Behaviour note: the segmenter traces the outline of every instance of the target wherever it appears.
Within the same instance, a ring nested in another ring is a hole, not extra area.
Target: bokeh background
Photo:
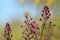
[[[38,20],[41,16],[41,11],[43,7],[43,6],[48,5],[50,9],[51,13],[50,11],[51,15],[52,13],[51,20],[53,23],[54,24],[56,24],[56,27],[54,29],[54,33],[53,31],[54,35],[51,39],[52,40],[60,40],[60,33],[59,35],[60,31],[59,32],[60,28],[59,30],[60,26],[60,0],[48,0],[50,1],[46,0],[40,0],[38,5],[38,3],[35,3],[35,0],[28,0],[30,1],[26,0],[0,0],[0,39],[3,40],[4,40],[3,36],[4,30],[4,28],[7,22],[10,23],[13,30],[12,31],[13,36],[14,35],[12,39],[13,40],[22,40],[21,36],[22,36],[21,32],[23,31],[20,27],[21,24],[24,24],[25,16],[24,18],[24,14],[27,10],[28,12],[30,17],[36,19],[34,20]],[[38,17],[38,18],[37,19],[37,17]]]

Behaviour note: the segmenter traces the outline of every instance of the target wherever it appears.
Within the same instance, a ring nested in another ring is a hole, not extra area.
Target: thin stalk
[[[43,26],[42,24],[42,28],[40,40],[42,40],[44,28],[47,20],[45,19],[44,18],[45,22]]]
[[[42,28],[40,40],[42,40],[44,28],[44,26],[42,26]]]

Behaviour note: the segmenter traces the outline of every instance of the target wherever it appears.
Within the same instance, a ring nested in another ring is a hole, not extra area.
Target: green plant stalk
[[[40,40],[42,40],[44,28],[45,25],[43,25],[42,28]]]
[[[11,40],[11,38],[9,37],[7,37],[6,40]]]
[[[42,28],[40,40],[42,40],[44,28],[47,20],[45,19],[44,18],[45,22],[43,26],[42,24]]]

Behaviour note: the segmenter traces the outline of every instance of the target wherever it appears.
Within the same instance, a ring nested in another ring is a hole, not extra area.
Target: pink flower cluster
[[[42,11],[42,15],[41,13],[42,17],[40,20],[40,22],[41,20],[43,25],[48,24],[50,23],[48,22],[47,22],[50,17],[51,16],[50,11],[48,7],[49,6],[44,6],[44,7]]]
[[[39,29],[38,24],[37,25],[35,21],[34,20],[31,24],[31,28],[29,29],[31,29],[31,33],[33,33],[37,34]]]
[[[11,34],[11,30],[12,31],[9,23],[7,23],[5,27],[4,35],[6,38],[6,40],[10,40],[12,36]]]
[[[24,39],[26,40],[30,40],[32,38],[36,40],[39,40],[39,38],[37,36],[38,35],[39,27],[38,27],[38,24],[35,21],[32,21],[32,18],[30,19],[28,17],[25,17],[26,18],[26,21],[25,22],[27,24],[27,28],[23,31],[23,34],[25,34],[26,36],[23,36]],[[35,38],[33,37],[36,36]],[[32,21],[32,22],[31,21]],[[31,35],[31,36],[30,35]]]
[[[43,18],[44,20],[45,18],[45,20],[49,18],[51,14],[49,14],[50,12],[48,6],[44,6],[43,11],[42,9],[42,14],[41,14]]]
[[[42,18],[40,20],[42,23],[42,27],[41,36],[40,40],[42,40],[42,39],[44,32],[43,32],[45,28],[46,30],[46,27],[44,26],[48,25],[48,26],[52,23],[47,20],[51,17],[49,16],[51,16],[50,11],[48,7],[49,6],[44,6],[42,11],[42,15],[41,13]],[[48,27],[47,26],[47,28],[48,28]]]

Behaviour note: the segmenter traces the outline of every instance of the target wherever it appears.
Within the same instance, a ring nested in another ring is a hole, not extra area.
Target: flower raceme
[[[52,23],[48,21],[50,20],[48,20],[50,17],[51,16],[50,11],[48,7],[49,6],[44,6],[42,11],[42,15],[41,13],[42,18],[40,20],[42,23],[42,27],[41,36],[40,40],[42,40],[43,34],[44,29],[49,28],[44,26],[48,25],[48,26]]]
[[[48,20],[50,17],[51,16],[50,11],[48,7],[49,6],[44,6],[42,12],[41,16],[43,17],[39,20],[42,21],[42,25],[50,24],[48,21]]]
[[[29,25],[28,26],[30,29],[31,33],[35,33],[39,30],[38,23],[37,25],[36,21],[32,21],[32,17],[30,20],[25,19],[27,20]]]
[[[10,36],[11,30],[10,26],[7,22],[5,29],[5,32],[7,36]]]
[[[5,27],[4,36],[6,39],[7,40],[11,40],[12,37],[11,32],[12,31],[9,23],[7,23]]]
[[[50,12],[48,6],[45,6],[42,11],[42,15],[41,13],[43,19],[48,19],[49,18],[51,14],[49,14]]]
[[[25,34],[26,36],[23,36],[24,39],[26,40],[30,40],[32,38],[35,39],[35,40],[38,39],[37,37],[39,37],[37,36],[38,35],[39,27],[38,27],[38,24],[36,23],[36,21],[32,21],[32,18],[30,19],[28,18],[28,16],[25,16],[26,20],[25,22],[27,24],[27,28],[23,31],[23,34]],[[37,37],[34,38],[34,36],[37,36]],[[37,34],[37,35],[36,34]]]

